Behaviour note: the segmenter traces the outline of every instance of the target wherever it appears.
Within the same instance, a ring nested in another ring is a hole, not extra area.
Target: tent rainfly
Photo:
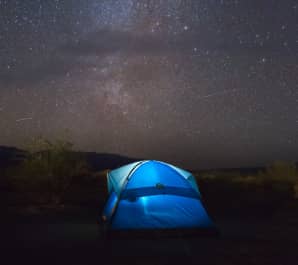
[[[208,215],[201,201],[201,195],[193,175],[189,172],[169,164],[160,161],[150,160],[146,160],[129,164],[108,172],[107,175],[108,191],[109,195],[102,214],[102,218],[109,230],[115,231],[128,230],[146,230],[159,229],[163,230],[192,229],[215,231],[215,227],[212,221]]]

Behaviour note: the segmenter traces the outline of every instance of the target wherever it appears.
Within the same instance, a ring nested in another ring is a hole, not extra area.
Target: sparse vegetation
[[[277,161],[263,169],[257,170],[253,170],[253,172],[237,170],[211,171],[207,171],[199,173],[195,173],[196,179],[203,194],[203,198],[206,198],[205,202],[213,216],[230,215],[240,215],[240,214],[252,216],[260,215],[269,216],[285,208],[296,204],[295,199],[298,199],[298,172],[294,163]]]
[[[96,204],[98,207],[105,202],[107,194],[106,181],[106,174],[107,170],[97,171],[92,171],[87,160],[80,152],[74,152],[72,143],[63,139],[52,141],[39,137],[28,144],[26,157],[24,161],[11,169],[2,180],[12,180],[13,188],[8,191],[8,185],[1,185],[5,187],[6,195],[2,193],[2,198],[9,198],[5,201],[10,201],[11,205],[18,204],[22,207],[23,204],[32,205],[59,205],[63,204],[72,205],[85,205]],[[239,212],[239,208],[244,210],[250,209],[264,212],[273,208],[282,208],[286,203],[294,198],[298,198],[298,171],[295,164],[287,162],[276,162],[271,165],[259,171],[256,169],[246,171],[238,170],[223,170],[199,172],[194,172],[204,199],[209,206],[217,211],[221,209],[224,211],[230,210],[232,215],[235,208]],[[218,197],[225,206],[227,207],[219,207]]]
[[[214,181],[218,182],[234,184],[238,184],[238,186],[242,186],[253,185],[257,189],[270,189],[274,192],[281,192],[288,193],[298,199],[298,170],[296,167],[295,163],[288,162],[282,161],[277,161],[269,165],[264,170],[260,170],[257,174],[241,174],[241,172],[230,172],[214,171],[203,173],[202,176],[197,176],[198,182],[201,179],[207,181]]]
[[[266,185],[270,185],[273,189],[280,190],[282,190],[290,192],[296,199],[298,196],[297,190],[298,184],[298,171],[294,163],[280,161],[276,161],[271,165],[266,168],[265,171],[259,173],[258,176],[258,180],[262,182]]]
[[[64,195],[76,178],[85,176],[90,174],[89,166],[83,157],[72,151],[73,144],[65,140],[50,141],[43,138],[38,138],[31,142],[27,149],[28,151],[28,155],[18,168],[15,169],[14,176],[14,183],[17,190],[26,193],[27,197],[34,197],[42,201],[47,201],[51,203],[57,204],[61,203]]]

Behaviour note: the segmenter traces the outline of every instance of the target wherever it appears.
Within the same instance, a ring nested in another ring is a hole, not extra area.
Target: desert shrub
[[[89,167],[84,157],[72,151],[73,143],[60,139],[52,142],[42,138],[38,138],[28,145],[28,154],[23,163],[18,168],[16,171],[14,180],[16,188],[20,191],[32,194],[34,194],[42,200],[47,200],[53,203],[60,203],[63,196],[72,183],[75,178],[89,174]]]
[[[262,172],[260,176],[264,179],[267,180],[276,181],[289,182],[293,183],[297,181],[298,177],[297,172],[298,174],[296,167],[294,163],[287,162],[281,161],[276,161],[271,165],[266,168],[264,172]]]
[[[280,191],[288,192],[295,197],[298,195],[297,193],[298,179],[298,171],[295,164],[293,163],[281,161],[276,161],[271,165],[267,167],[266,168],[266,169],[258,174],[258,181],[264,184],[265,185],[269,186],[273,189]]]
[[[205,173],[201,175],[197,174],[195,174],[195,177],[197,180],[201,178],[201,179],[206,180],[213,180],[217,178],[216,174],[212,173]]]

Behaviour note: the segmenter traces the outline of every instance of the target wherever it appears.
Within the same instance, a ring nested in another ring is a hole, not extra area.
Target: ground
[[[80,182],[65,195],[63,205],[53,205],[41,204],[37,199],[41,194],[29,196],[15,190],[3,189],[0,193],[1,216],[0,221],[1,265],[12,264],[69,264],[73,265],[86,264],[127,264],[132,265],[153,264],[219,264],[223,265],[242,264],[295,265],[298,259],[298,200],[291,185],[283,182],[265,182],[261,185],[257,177],[231,177],[229,172],[228,176],[214,178],[212,174],[207,178],[196,178],[202,194],[202,199],[207,211],[220,231],[220,237],[178,237],[164,238],[153,232],[151,238],[136,239],[130,238],[105,240],[102,235],[102,228],[97,221],[107,198],[105,177],[99,174],[99,179],[93,178],[91,182]]]
[[[1,264],[97,264],[179,264],[184,263],[193,264],[294,264],[298,259],[298,212],[295,203],[267,216],[259,216],[237,215],[229,216],[219,215],[215,217],[215,221],[221,233],[220,237],[216,238],[203,237],[183,238],[185,237],[160,238],[156,235],[149,239],[118,239],[104,240],[101,235],[101,227],[95,222],[99,212],[96,208],[80,207],[65,208],[61,210],[45,209],[28,209],[25,213],[3,217],[1,221],[2,239],[2,248],[6,262]]]

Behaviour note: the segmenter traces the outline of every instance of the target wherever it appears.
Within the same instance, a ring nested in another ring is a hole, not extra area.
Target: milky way
[[[59,1],[0,0],[0,145],[24,147],[29,140],[40,135],[53,139],[66,134],[78,150],[115,153],[136,157],[161,160],[192,168],[253,166],[266,164],[274,160],[298,160],[298,1],[222,0],[145,0]]]

